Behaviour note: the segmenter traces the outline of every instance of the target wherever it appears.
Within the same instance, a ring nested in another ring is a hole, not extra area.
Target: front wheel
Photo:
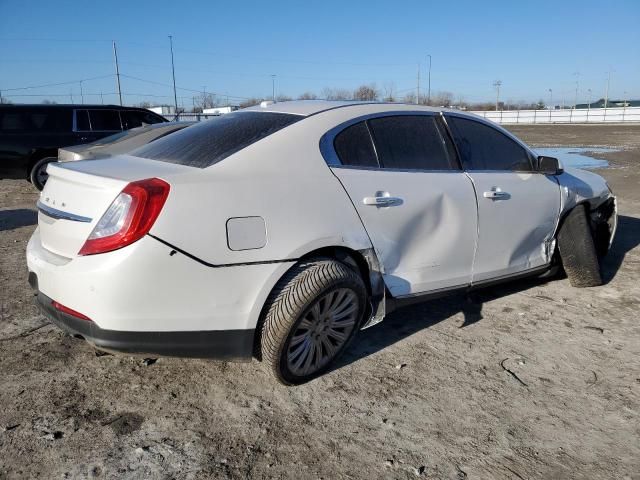
[[[579,204],[565,218],[558,235],[558,247],[563,267],[572,286],[582,288],[602,285],[602,281],[598,255],[585,206]]]
[[[48,175],[46,171],[48,164],[53,162],[57,162],[57,158],[53,157],[46,157],[37,161],[32,168],[30,174],[30,181],[38,190],[42,190],[48,178]]]
[[[261,331],[260,343],[262,360],[269,364],[276,377],[283,383],[289,385],[303,383],[324,373],[344,350],[357,331],[365,310],[366,290],[360,275],[346,264],[330,259],[320,259],[301,263],[295,266],[281,279],[268,299]]]

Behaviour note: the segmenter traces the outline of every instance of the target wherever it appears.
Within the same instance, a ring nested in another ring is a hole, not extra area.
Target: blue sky
[[[0,89],[3,95],[59,95],[48,97],[59,102],[80,101],[80,82],[87,101],[100,102],[100,91],[106,103],[117,102],[111,40],[117,41],[125,102],[172,103],[169,33],[173,35],[179,102],[191,106],[191,97],[203,89],[232,97],[271,96],[271,74],[276,75],[276,92],[294,96],[308,90],[321,94],[323,87],[352,89],[363,83],[375,83],[378,88],[391,87],[402,94],[415,88],[419,62],[425,88],[427,53],[432,55],[432,92],[447,91],[467,101],[495,100],[494,80],[502,80],[501,99],[533,101],[549,98],[548,88],[552,88],[554,103],[572,104],[579,78],[579,101],[585,101],[591,88],[593,100],[604,96],[608,71],[612,70],[610,98],[627,96],[640,99],[640,0],[563,1],[331,1],[315,2],[181,1],[29,1],[0,0]],[[42,96],[8,97],[15,102],[42,101]],[[24,90],[12,88],[67,82],[75,83]]]

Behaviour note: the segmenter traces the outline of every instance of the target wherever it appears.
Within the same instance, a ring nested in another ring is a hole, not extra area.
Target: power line
[[[2,91],[12,91],[32,89],[43,88],[55,86],[59,86],[80,83],[78,82],[82,82],[100,79],[111,77],[113,76],[113,74],[106,75],[95,77],[87,78],[65,82],[46,84],[34,86],[19,87],[13,88],[3,88]]]

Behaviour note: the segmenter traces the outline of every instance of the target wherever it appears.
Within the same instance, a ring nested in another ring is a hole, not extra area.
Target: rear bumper
[[[83,320],[59,311],[52,306],[52,299],[38,291],[36,301],[43,314],[53,323],[63,330],[72,335],[80,336],[93,345],[104,350],[126,353],[165,356],[205,358],[212,358],[224,360],[247,360],[252,357],[254,330],[186,331],[144,331],[140,332],[132,331],[122,331],[102,329],[92,321]],[[37,287],[37,278],[32,272],[29,277],[29,282],[33,287]]]

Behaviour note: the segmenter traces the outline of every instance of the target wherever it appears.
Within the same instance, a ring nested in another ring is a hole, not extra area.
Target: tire
[[[48,177],[46,170],[48,164],[53,162],[57,162],[57,157],[46,157],[37,161],[33,166],[30,173],[30,180],[33,185],[40,191],[43,189]]]
[[[304,383],[324,373],[343,352],[353,338],[361,323],[366,304],[366,288],[359,274],[344,263],[330,259],[315,259],[295,265],[278,283],[266,302],[259,341],[260,349],[259,354],[280,382],[286,385],[292,385]]]
[[[563,266],[572,286],[582,288],[602,285],[602,281],[599,262],[585,206],[578,204],[568,215],[565,219],[558,235],[558,246]]]

